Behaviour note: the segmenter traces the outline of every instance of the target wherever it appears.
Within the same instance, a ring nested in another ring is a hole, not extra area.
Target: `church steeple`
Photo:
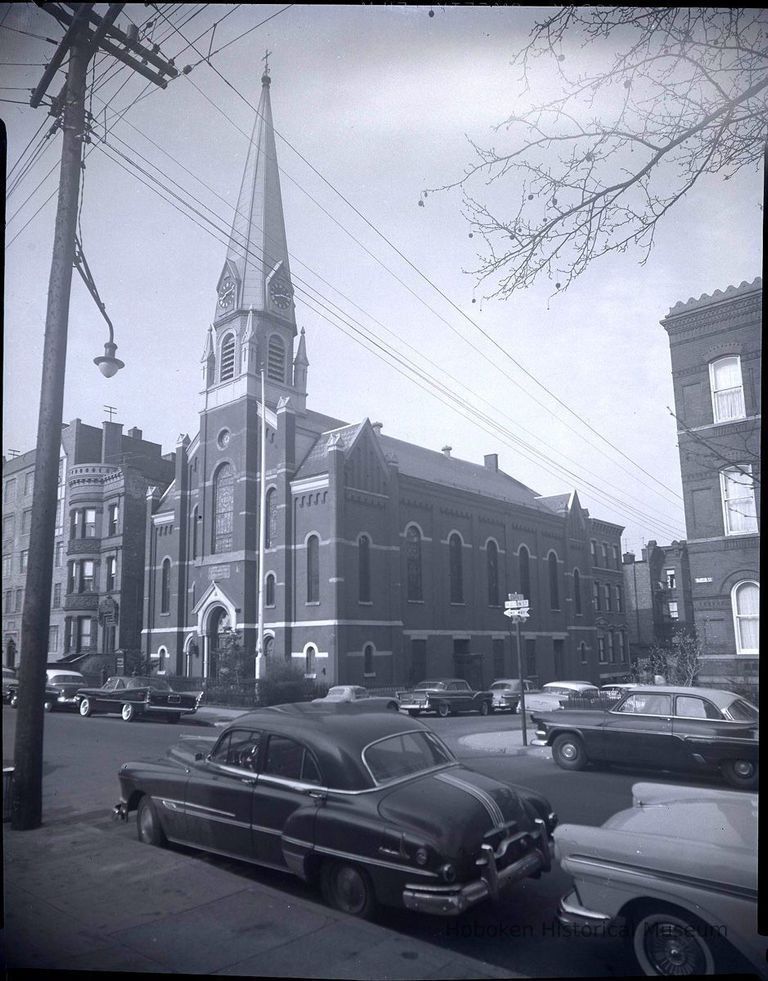
[[[294,305],[271,108],[269,68],[265,66],[260,100],[246,160],[244,172],[228,246],[226,261],[217,286],[218,298],[215,318],[220,320],[238,311],[248,311],[251,307],[257,316],[263,312],[276,318],[277,322],[290,327],[292,337],[296,332]]]

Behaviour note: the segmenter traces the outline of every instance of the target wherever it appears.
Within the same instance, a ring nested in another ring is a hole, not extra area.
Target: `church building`
[[[174,480],[165,491],[148,490],[143,652],[169,674],[216,678],[220,644],[228,628],[235,629],[247,653],[256,653],[259,619],[259,576],[263,587],[264,669],[276,661],[294,663],[319,682],[363,684],[374,689],[435,676],[462,676],[477,686],[517,672],[517,654],[503,610],[508,592],[521,592],[530,599],[531,616],[522,628],[524,673],[540,683],[562,677],[600,682],[625,675],[629,669],[623,609],[603,616],[593,597],[594,564],[605,556],[604,579],[621,581],[621,526],[592,520],[575,493],[545,498],[500,470],[496,453],[475,464],[393,438],[366,417],[350,424],[310,408],[308,342],[297,322],[270,105],[270,76],[266,73],[227,252],[216,288],[214,318],[205,338],[199,432],[176,445]],[[265,429],[264,566],[259,570],[262,425]]]

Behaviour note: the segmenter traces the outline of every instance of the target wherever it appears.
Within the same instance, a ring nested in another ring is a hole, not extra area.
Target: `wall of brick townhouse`
[[[690,566],[686,542],[674,542],[669,545],[659,545],[651,539],[643,549],[639,561],[632,552],[623,556],[623,567],[629,641],[634,656],[646,657],[651,647],[667,645],[676,630],[693,627],[693,615]]]
[[[621,582],[619,526],[592,521],[576,502],[569,512],[527,507],[404,475],[395,460],[384,461],[370,423],[353,450],[330,446],[323,471],[297,480],[297,432],[308,423],[289,408],[281,408],[267,434],[267,489],[276,494],[263,571],[274,576],[274,605],[265,606],[265,632],[272,640],[271,657],[305,666],[311,647],[317,679],[329,683],[361,683],[373,687],[398,686],[414,680],[414,659],[424,674],[469,676],[476,683],[489,684],[497,675],[516,674],[517,656],[502,609],[507,593],[520,589],[519,554],[523,544],[530,553],[530,619],[523,627],[525,673],[543,682],[559,677],[592,680],[624,675],[629,670],[627,642],[604,648],[604,662],[599,661],[598,635],[626,631],[626,617],[613,601],[597,631],[592,600],[590,540],[594,528],[609,545],[610,566],[599,571],[614,587]],[[212,670],[211,653],[222,614],[237,628],[246,651],[255,651],[258,616],[258,409],[249,399],[241,399],[204,416],[200,436],[177,445],[175,481],[166,494],[148,496],[144,652],[171,674],[199,675]],[[217,476],[225,463],[232,466],[231,543],[216,542],[214,518]],[[417,525],[421,538],[421,597],[408,599],[406,529]],[[461,536],[462,596],[451,601],[450,536]],[[488,542],[497,549],[497,596],[490,603],[488,576]],[[361,585],[360,539],[366,537],[370,571]],[[550,597],[550,552],[556,557],[557,598]],[[308,560],[313,537],[317,544],[316,584]],[[574,569],[578,570],[581,613],[574,610]],[[169,577],[163,598],[163,562],[168,562]]]
[[[762,283],[760,279],[674,306],[662,323],[669,335],[692,584],[693,616],[708,664],[699,679],[704,682],[725,686],[730,681],[757,685],[758,645],[738,640],[734,591],[742,583],[759,583],[759,517],[760,451],[762,316]],[[724,470],[736,472],[736,495],[732,484],[724,494]],[[756,625],[744,626],[744,638],[754,637]]]

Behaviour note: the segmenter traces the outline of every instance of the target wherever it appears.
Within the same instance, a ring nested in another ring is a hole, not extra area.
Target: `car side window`
[[[629,696],[615,711],[629,714],[633,713],[649,715],[671,715],[671,698],[668,694],[639,693]]]
[[[680,717],[691,718],[721,719],[721,715],[715,706],[701,698],[692,696],[678,696],[676,700],[676,716]]]
[[[126,687],[124,682],[120,679],[116,679],[114,683],[114,690],[121,690]]]
[[[263,773],[289,779],[314,783],[320,783],[320,777],[317,765],[312,756],[302,745],[290,738],[273,734],[269,739]]]
[[[211,761],[220,765],[233,766],[253,771],[257,770],[258,757],[261,740],[261,732],[249,730],[233,730],[222,737],[211,755]]]

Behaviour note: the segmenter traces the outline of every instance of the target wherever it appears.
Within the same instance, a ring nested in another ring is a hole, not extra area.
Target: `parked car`
[[[541,794],[487,777],[459,763],[448,748],[426,724],[391,711],[371,712],[355,704],[296,703],[257,710],[230,723],[212,747],[210,742],[183,740],[159,761],[124,763],[119,773],[121,796],[114,813],[124,819],[135,810],[139,841],[161,846],[168,840],[287,871],[319,885],[328,904],[351,915],[372,916],[378,903],[442,915],[456,915],[483,899],[497,897],[508,885],[550,869],[550,839],[557,820],[548,801]]]
[[[600,686],[600,696],[612,700],[616,700],[622,697],[628,691],[640,687],[637,683],[613,683]]]
[[[638,686],[628,691],[610,710],[563,710],[533,715],[537,730],[533,745],[551,746],[554,761],[563,769],[580,770],[589,762],[652,767],[656,769],[693,772],[718,771],[731,786],[742,789],[754,789],[758,781],[758,709],[736,694],[709,688],[658,686]]]
[[[510,679],[495,679],[489,688],[493,696],[493,706],[494,710],[508,710],[515,714],[518,710],[520,699],[520,680],[515,678]],[[532,690],[532,684],[526,680],[524,681],[526,694]]]
[[[10,703],[12,695],[16,685],[17,676],[14,668],[2,666],[2,699],[3,703]]]
[[[576,697],[590,699],[599,699],[599,689],[591,683],[580,681],[556,681],[545,684],[541,690],[526,694],[526,712],[557,710],[564,706],[571,697]]]
[[[366,707],[372,710],[386,709],[399,710],[399,703],[396,698],[389,696],[372,696],[364,686],[342,685],[340,686],[332,686],[324,697],[313,699],[314,703],[345,703],[365,701]]]
[[[113,676],[107,679],[103,686],[94,688],[80,688],[75,694],[76,705],[81,716],[86,717],[96,713],[119,713],[124,721],[131,722],[142,717],[161,717],[172,723],[177,723],[182,715],[195,713],[202,699],[204,692],[175,692],[164,678],[152,677]]]
[[[493,694],[489,691],[474,691],[465,679],[437,679],[419,682],[412,690],[396,692],[401,707],[413,716],[426,712],[436,712],[439,716],[444,717],[463,711],[479,711],[481,715],[487,715],[493,711]]]
[[[633,786],[633,806],[610,817],[601,827],[564,824],[555,830],[555,852],[563,869],[574,878],[574,889],[562,898],[557,916],[561,924],[571,929],[610,933],[609,926],[627,930],[640,968],[648,976],[691,976],[744,972],[743,956],[760,977],[766,974],[766,940],[757,933],[757,796],[725,790],[640,783]]]
[[[69,670],[48,669],[46,673],[46,682],[44,706],[45,711],[49,712],[59,709],[77,710],[78,704],[75,695],[86,683],[86,679],[80,672]]]

